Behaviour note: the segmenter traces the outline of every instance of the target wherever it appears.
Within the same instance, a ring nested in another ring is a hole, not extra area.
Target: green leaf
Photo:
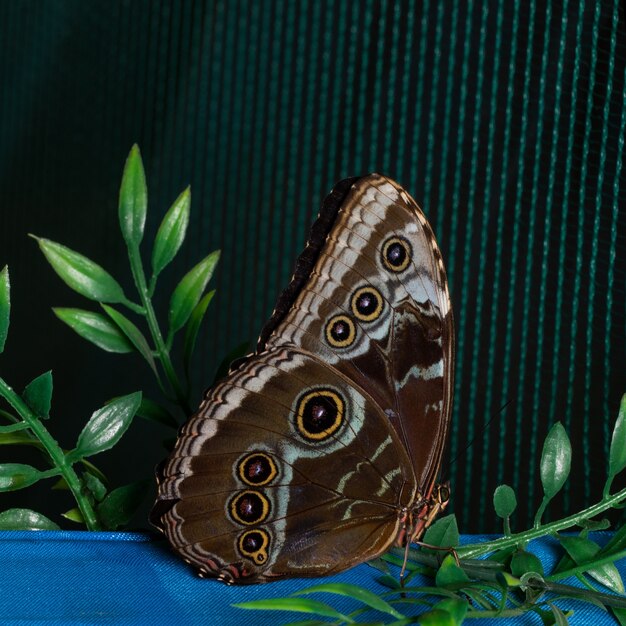
[[[70,489],[69,486],[66,481],[65,478],[61,477],[52,485],[51,490],[58,491],[67,491]]]
[[[447,611],[435,607],[434,608],[420,615],[418,623],[422,626],[458,626],[459,622]]]
[[[57,317],[75,331],[80,336],[106,351],[116,353],[127,353],[133,351],[133,346],[118,326],[105,316],[99,313],[75,308],[52,308]]]
[[[102,471],[90,461],[82,458],[80,462],[84,469],[96,477],[102,482],[106,484],[108,481],[106,477]]]
[[[98,516],[103,524],[107,529],[114,530],[123,525],[127,524],[137,510],[148,493],[151,481],[147,480],[143,480],[126,485],[115,489],[109,493],[99,505],[97,509]]]
[[[151,421],[159,423],[177,430],[179,425],[176,419],[162,406],[148,398],[143,397],[140,405],[137,411],[137,416]]]
[[[328,593],[335,594],[351,598],[381,612],[386,613],[399,619],[404,616],[376,594],[362,587],[356,585],[345,583],[327,583],[306,588],[300,591],[294,592],[293,596],[306,595],[316,593]]]
[[[610,610],[620,625],[621,626],[626,626],[626,609],[622,608],[610,607]]]
[[[156,365],[152,352],[145,337],[133,322],[126,318],[123,314],[111,307],[105,304],[101,304],[102,307],[109,316],[138,352],[147,362],[154,373],[158,376]]]
[[[147,189],[144,169],[139,148],[136,143],[131,149],[125,164],[119,196],[119,221],[122,234],[124,239],[128,245],[139,246],[143,236],[147,210]]]
[[[459,545],[459,534],[457,522],[454,514],[450,514],[441,518],[433,523],[426,532],[423,538],[423,543],[439,547],[451,547]]]
[[[546,498],[551,499],[559,492],[566,480],[569,474],[571,466],[571,445],[567,434],[561,423],[557,421],[551,429],[545,440],[542,453],[540,468],[540,472],[541,480]]]
[[[214,289],[203,296],[191,313],[187,327],[185,331],[184,344],[184,362],[185,370],[189,372],[191,362],[191,358],[195,347],[198,333],[208,307],[215,294]]]
[[[451,598],[445,598],[433,606],[432,611],[441,611],[447,613],[452,618],[452,622],[446,621],[442,622],[434,621],[423,621],[423,616],[420,616],[420,624],[431,624],[439,626],[439,624],[445,623],[449,623],[457,626],[463,623],[469,607],[467,600]]]
[[[542,576],[544,575],[543,567],[540,560],[533,554],[523,550],[519,550],[513,555],[510,568],[513,575],[520,578],[526,573],[533,572]]]
[[[626,549],[626,523],[617,529],[614,534],[608,542],[601,549],[599,554],[604,555],[602,556],[612,553],[616,553]]]
[[[457,564],[452,555],[447,555],[444,559],[436,574],[435,580],[437,586],[446,588],[450,587],[457,588],[470,581],[469,577],[465,573]]]
[[[23,393],[23,398],[28,405],[38,417],[45,419],[49,417],[50,411],[53,386],[52,373],[48,371],[36,378],[27,385]]]
[[[103,500],[106,495],[107,489],[103,482],[99,478],[88,472],[84,472],[82,476],[82,480],[86,488],[94,497],[95,501],[99,502]]]
[[[83,524],[85,523],[83,516],[79,508],[73,508],[60,515],[65,518],[76,523]]]
[[[121,438],[129,426],[141,402],[141,392],[136,392],[125,396],[120,397],[93,413],[90,419],[79,436],[76,448],[66,456],[71,462],[100,453],[114,446]]]
[[[192,312],[200,300],[208,282],[212,276],[220,255],[220,251],[214,251],[188,272],[179,283],[175,289],[170,300],[169,315],[170,334],[173,334],[185,325]]]
[[[257,600],[233,604],[232,606],[243,609],[264,610],[275,610],[292,611],[313,614],[317,615],[345,621],[353,624],[353,620],[342,614],[329,605],[322,602],[307,599],[295,598],[275,598],[273,599],[267,599]]]
[[[28,445],[42,449],[43,447],[40,441],[37,439],[24,432],[18,431],[14,431],[10,432],[0,432],[0,445]]]
[[[494,493],[493,500],[495,511],[498,516],[503,519],[510,517],[517,507],[517,502],[514,490],[509,485],[504,484],[497,487]]]
[[[27,487],[38,481],[42,476],[42,472],[29,465],[14,463],[5,463],[0,465],[0,492],[13,491]]]
[[[498,581],[504,586],[510,588],[516,588],[520,587],[522,583],[519,578],[515,577],[507,572],[501,572],[497,574]]]
[[[550,602],[547,603],[551,610],[554,616],[555,620],[554,622],[555,626],[568,626],[569,623],[567,618],[560,608],[554,604]]]
[[[59,526],[43,515],[30,509],[20,508],[13,508],[0,513],[0,530],[58,530]]]
[[[600,552],[600,547],[594,542],[584,537],[570,536],[559,536],[558,537],[560,543],[577,565],[582,565],[589,564],[589,569],[585,570],[587,574],[606,587],[617,593],[624,594],[625,590],[624,585],[618,570],[615,565],[611,563],[607,563],[593,567],[593,560]]]
[[[609,456],[609,476],[612,477],[616,475],[626,468],[626,393],[621,399],[619,412],[613,432],[612,437]]]
[[[5,266],[0,273],[0,353],[3,352],[8,332],[10,321],[10,281],[9,277],[8,266]]]
[[[190,190],[188,186],[179,196],[165,215],[157,232],[152,253],[152,266],[153,276],[157,276],[173,259],[179,250],[184,240],[189,220],[190,208]]]
[[[33,236],[53,269],[66,284],[75,291],[89,299],[101,302],[120,303],[126,301],[122,288],[116,280],[102,267],[83,255],[55,242],[46,239]]]

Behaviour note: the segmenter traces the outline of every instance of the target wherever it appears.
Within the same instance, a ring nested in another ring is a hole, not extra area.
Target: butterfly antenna
[[[463,450],[460,451],[454,459],[452,459],[449,465],[450,467],[466,454],[469,449],[481,438],[495,419],[504,412],[507,407],[511,404],[514,398],[511,398],[495,412],[489,420]]]

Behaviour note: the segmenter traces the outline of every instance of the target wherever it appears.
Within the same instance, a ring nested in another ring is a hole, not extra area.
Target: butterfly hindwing
[[[285,348],[270,350],[245,362],[236,372],[210,392],[197,413],[182,429],[176,448],[160,478],[160,524],[178,551],[197,568],[236,582],[257,582],[287,575],[319,575],[343,569],[350,560],[358,562],[364,554],[377,555],[393,541],[398,520],[397,506],[410,504],[415,489],[411,465],[395,433],[387,427],[385,416],[371,399],[358,392],[342,375],[305,353]],[[397,501],[401,492],[405,503]]]

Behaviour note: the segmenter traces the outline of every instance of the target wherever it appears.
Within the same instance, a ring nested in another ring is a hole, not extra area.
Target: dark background
[[[117,223],[117,193],[124,160],[133,142],[142,146],[151,203],[145,241],[151,241],[164,211],[189,182],[193,191],[189,241],[161,279],[156,303],[163,313],[176,280],[211,249],[222,248],[222,258],[213,283],[218,292],[201,335],[194,376],[197,400],[226,352],[246,339],[254,340],[286,281],[322,199],[338,179],[377,170],[396,179],[410,191],[432,221],[447,263],[458,333],[456,393],[449,457],[442,472],[451,479],[454,506],[463,532],[497,530],[490,495],[501,481],[516,487],[520,504],[514,524],[527,524],[541,497],[538,468],[542,440],[555,420],[563,421],[575,449],[572,480],[550,509],[552,517],[600,498],[612,425],[626,383],[625,350],[626,188],[624,173],[626,29],[623,7],[616,2],[520,2],[489,0],[458,2],[83,1],[0,2],[0,265],[9,264],[12,283],[12,325],[0,372],[18,390],[42,371],[54,370],[55,389],[50,430],[69,448],[89,415],[112,396],[142,388],[155,397],[149,371],[139,357],[108,355],[80,339],[51,315],[50,306],[90,306],[59,281],[27,234],[31,232],[64,243],[103,264],[130,292],[132,285]],[[138,419],[116,449],[96,459],[116,486],[147,475],[164,453],[165,430]],[[0,510],[16,505],[61,513],[71,502],[43,485],[0,497]],[[3,448],[0,461],[24,461],[24,451]]]

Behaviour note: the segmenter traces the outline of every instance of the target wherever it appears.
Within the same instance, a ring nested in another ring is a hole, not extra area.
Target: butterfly
[[[157,471],[158,495],[150,519],[166,535],[173,549],[201,575],[236,584],[267,582],[287,577],[330,575],[380,555],[394,545],[405,546],[418,539],[446,501],[445,489],[436,483],[450,419],[453,383],[454,327],[444,263],[429,223],[415,201],[397,183],[377,173],[338,182],[324,202],[293,276],[260,335],[255,353],[232,363],[228,376],[207,392],[198,410],[181,429],[173,452]]]

